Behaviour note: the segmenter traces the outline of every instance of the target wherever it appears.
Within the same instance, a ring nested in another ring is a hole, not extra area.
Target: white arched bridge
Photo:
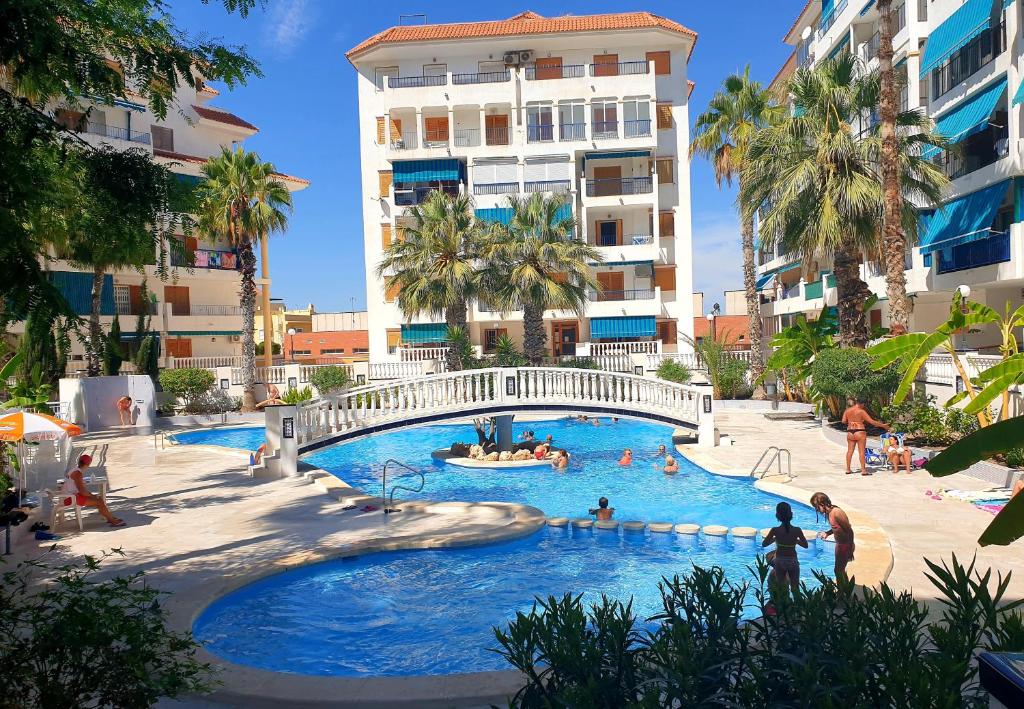
[[[473,417],[503,416],[528,413],[583,414],[649,420],[689,429],[697,433],[699,445],[714,445],[714,416],[710,386],[686,385],[635,375],[583,369],[522,367],[467,370],[398,381],[381,382],[326,396],[296,407],[292,427],[297,455],[377,433]],[[272,428],[268,410],[268,432]]]

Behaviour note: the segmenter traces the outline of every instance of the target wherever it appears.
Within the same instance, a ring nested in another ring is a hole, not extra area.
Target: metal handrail
[[[786,453],[786,465],[787,469],[786,474],[792,478],[791,452],[788,449],[775,446],[769,446],[762,454],[751,470],[750,476],[763,479],[768,470],[774,462],[777,464],[778,475],[782,476],[782,453]],[[760,475],[756,473],[767,455],[774,452],[768,461]]]
[[[407,465],[393,458],[385,461],[382,477],[382,500],[388,500],[388,504],[385,504],[383,512],[387,514],[394,512],[401,511],[393,507],[393,500],[395,491],[400,489],[415,493],[421,492],[425,486],[425,477],[421,471],[414,469]],[[390,495],[387,494],[387,468],[392,464],[399,466],[412,473],[419,475],[421,479],[420,486],[416,489],[400,485],[395,485],[391,487]]]

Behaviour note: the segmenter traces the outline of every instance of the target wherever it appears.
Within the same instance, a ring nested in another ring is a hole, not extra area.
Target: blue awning
[[[397,162],[393,162],[393,181],[395,185],[428,182],[451,181],[465,181],[465,164],[455,159],[437,159],[435,160],[417,160]]]
[[[401,340],[403,344],[419,344],[442,343],[447,341],[447,325],[444,323],[426,323],[424,324],[405,324],[401,325]]]
[[[650,150],[633,150],[631,151],[601,152],[589,152],[584,155],[585,159],[590,160],[602,160],[619,159],[643,157],[650,157]]]
[[[875,0],[869,0],[858,15],[863,16],[875,5]]]
[[[833,59],[845,50],[848,50],[850,43],[848,35],[847,38],[833,49],[828,55],[828,59]]]
[[[591,318],[590,325],[591,339],[602,339],[652,337],[656,334],[656,316],[625,316],[623,317],[603,317]]]
[[[1016,105],[1024,101],[1024,80],[1022,80],[1014,96],[1012,101],[1012,105]]]
[[[835,0],[821,0],[821,16],[819,22],[819,26],[824,26],[829,24],[832,15],[835,11]]]
[[[775,276],[775,272],[771,272],[761,275],[757,280],[755,286],[757,290],[763,290],[774,280]]]
[[[964,4],[931,32],[926,43],[920,69],[920,77],[924,78],[929,72],[943,63],[953,54],[990,27],[993,4],[993,0],[967,0]],[[1000,10],[1004,9],[1014,0],[1003,0]]]
[[[800,267],[800,262],[794,262],[789,264],[766,271],[761,274],[755,284],[757,289],[760,290],[769,285],[776,275],[796,269]]]
[[[928,218],[922,215],[919,242],[920,252],[924,254],[983,239],[993,235],[992,226],[999,208],[1007,193],[1009,181],[1004,181],[946,203]]]
[[[513,209],[509,207],[501,207],[497,208],[493,208],[475,209],[474,214],[476,219],[484,222],[508,225],[513,217]],[[556,210],[556,218],[560,220],[572,217],[572,207],[570,203],[565,203]]]
[[[91,312],[93,275],[89,273],[79,272],[53,271],[48,274],[50,282],[58,289],[77,315],[87,315]],[[114,315],[116,311],[114,296],[113,275],[104,275],[101,290],[100,315]]]
[[[1003,77],[959,103],[956,107],[936,118],[936,131],[952,143],[957,143],[982,130],[987,126],[989,120],[1007,85],[1007,77]],[[940,151],[937,147],[928,147],[922,151],[922,157],[928,159]]]

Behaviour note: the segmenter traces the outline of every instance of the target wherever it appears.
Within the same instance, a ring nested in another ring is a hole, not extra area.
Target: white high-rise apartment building
[[[687,66],[697,34],[673,21],[644,12],[546,18],[528,11],[502,21],[394,26],[364,41],[346,54],[358,73],[364,231],[371,362],[420,357],[413,349],[444,346],[445,325],[422,316],[407,322],[375,272],[385,247],[402,234],[407,207],[418,203],[433,189],[471,194],[478,219],[502,221],[509,218],[508,196],[544,192],[562,195],[578,224],[579,236],[600,249],[605,263],[593,267],[603,291],[591,294],[584,317],[552,310],[544,314],[551,356],[596,353],[674,351],[693,327],[690,192]],[[503,333],[522,346],[522,312],[500,315],[483,302],[471,302],[468,318],[471,340],[486,353]]]
[[[1008,302],[1015,308],[1024,301],[1024,157],[1022,101],[1022,3],[1011,0],[907,0],[895,3],[894,63],[902,79],[901,108],[927,111],[939,131],[959,148],[931,154],[952,180],[940,210],[923,212],[917,243],[909,247],[906,259],[907,288],[914,301],[913,330],[930,330],[947,318],[952,294],[961,286],[969,287],[970,298],[1002,311]],[[854,52],[870,68],[876,68],[880,24],[874,0],[809,0],[783,41],[796,48],[774,83],[779,87],[797,66],[810,66],[840,52]],[[777,251],[760,253],[759,280],[769,332],[789,324],[798,313],[813,315],[836,304],[835,284],[828,263],[800,264],[798,257]],[[862,277],[881,300],[870,313],[873,324],[889,325],[883,269],[873,254],[861,265]],[[966,334],[961,342],[965,348],[987,350],[1002,340],[992,328]],[[865,117],[866,126],[877,122],[878,115]]]
[[[238,256],[229,244],[207,240],[195,230],[189,237],[181,233],[174,235],[179,248],[169,249],[169,277],[161,280],[157,272],[155,248],[152,262],[140,270],[119,269],[106,273],[101,292],[101,325],[107,333],[116,314],[129,350],[138,314],[150,313],[150,329],[160,335],[161,364],[168,367],[175,360],[195,361],[201,366],[215,363],[228,364],[241,355],[242,318],[240,304],[240,277]],[[163,120],[156,117],[141,96],[131,93],[111,107],[82,98],[73,107],[60,103],[50,107],[55,118],[93,145],[105,144],[118,149],[143,149],[185,181],[199,181],[203,164],[223,148],[238,145],[259,131],[256,126],[228,111],[209,104],[220,92],[201,81],[198,90],[182,84]],[[60,259],[49,259],[46,265],[51,279],[80,316],[87,317],[91,309],[92,271]],[[84,369],[84,347],[78,339],[72,338],[69,370]],[[291,192],[307,188],[308,180],[281,173],[277,175]],[[22,332],[23,323],[12,326],[12,333]],[[148,297],[143,295],[144,280]]]

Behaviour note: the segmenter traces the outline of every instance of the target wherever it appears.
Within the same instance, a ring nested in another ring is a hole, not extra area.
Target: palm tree
[[[406,213],[413,218],[413,225],[405,228],[402,236],[385,249],[383,258],[377,269],[377,275],[385,277],[385,289],[398,289],[396,302],[404,317],[409,318],[422,314],[444,318],[449,330],[467,331],[467,303],[476,292],[478,280],[477,258],[479,254],[481,229],[475,220],[472,201],[467,195],[451,195],[437,189],[429,194],[422,204],[410,207]],[[448,347],[448,369],[455,371],[462,369],[461,359],[454,347]]]
[[[764,244],[781,243],[784,249],[800,253],[806,263],[820,257],[832,257],[837,284],[839,317],[839,340],[842,345],[863,347],[868,339],[867,318],[862,306],[871,294],[858,272],[863,252],[878,253],[883,197],[878,167],[882,148],[879,134],[871,128],[857,130],[865,117],[877,107],[880,88],[878,74],[864,73],[859,62],[850,55],[842,55],[810,69],[799,69],[789,83],[789,92],[802,112],[757,133],[751,142],[744,167],[740,204],[749,217],[762,205],[767,205],[759,230]],[[908,111],[897,114],[897,139],[901,196],[900,225],[908,233],[917,235],[917,211],[914,204],[937,203],[948,180],[936,166],[920,157],[923,145],[944,146],[945,142],[933,133],[932,121],[918,111]]]
[[[689,156],[700,155],[712,162],[716,182],[720,188],[723,182],[731,186],[733,179],[738,179],[742,190],[742,168],[750,141],[757,131],[781,118],[784,111],[759,83],[750,80],[748,65],[742,73],[727,76],[722,88],[710,100],[707,110],[697,117]],[[764,368],[764,348],[754,258],[753,231],[753,217],[743,216],[741,227],[744,284],[749,322],[749,339],[752,351],[751,366],[755,384],[754,398],[764,398],[765,394],[761,381]]]
[[[599,285],[590,271],[590,265],[604,260],[598,250],[576,237],[574,217],[559,213],[565,203],[563,197],[534,192],[529,198],[509,197],[512,216],[508,225],[495,225],[486,253],[489,266],[484,281],[489,287],[489,296],[503,312],[523,307],[524,354],[531,366],[539,366],[544,359],[547,337],[543,317],[546,309],[569,310],[582,317],[588,301],[587,288],[598,289]]]
[[[906,243],[901,221],[902,197],[900,188],[897,122],[898,113],[895,70],[893,64],[893,17],[891,0],[878,0],[877,6],[880,18],[880,42],[878,51],[880,86],[880,101],[881,171],[884,200],[882,251],[889,305],[889,315],[891,327],[899,326],[904,332],[909,331],[912,302],[907,294],[904,267]]]
[[[287,187],[278,179],[273,164],[261,161],[257,153],[244,151],[240,146],[232,150],[225,147],[220,155],[207,161],[201,169],[206,180],[198,187],[199,205],[197,209],[198,224],[201,231],[216,239],[222,239],[238,251],[241,268],[241,301],[243,321],[242,336],[243,410],[255,409],[255,360],[254,327],[256,258],[253,245],[274,232],[285,230],[292,203]]]

